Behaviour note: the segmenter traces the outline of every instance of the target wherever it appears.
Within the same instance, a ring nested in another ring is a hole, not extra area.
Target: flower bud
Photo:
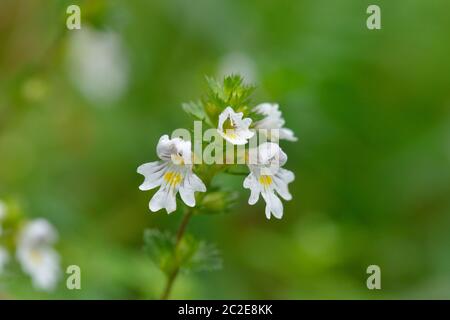
[[[235,204],[237,197],[237,193],[233,192],[225,191],[214,191],[206,194],[203,198],[201,204],[201,211],[208,214],[224,213],[231,209],[231,207]]]

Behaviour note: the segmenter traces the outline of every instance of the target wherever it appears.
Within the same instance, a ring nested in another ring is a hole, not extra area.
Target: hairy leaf
[[[156,229],[147,229],[144,233],[144,250],[156,266],[166,273],[169,273],[175,266],[174,252],[175,248],[175,237],[167,232],[162,232]]]
[[[183,253],[184,253],[183,259],[181,265],[181,270],[185,272],[196,271],[208,271],[217,270],[222,267],[222,259],[218,250],[215,245],[209,244],[204,241],[198,241],[191,237],[186,237],[183,242],[185,246],[180,246],[180,248],[184,247]]]

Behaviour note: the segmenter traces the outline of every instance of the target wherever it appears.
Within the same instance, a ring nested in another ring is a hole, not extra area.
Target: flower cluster
[[[243,187],[250,190],[249,204],[254,205],[261,195],[266,203],[265,215],[269,219],[273,216],[279,219],[283,217],[283,205],[279,197],[290,201],[292,197],[288,189],[288,184],[294,180],[294,174],[290,171],[281,167],[287,162],[287,157],[278,144],[279,139],[294,141],[298,140],[292,131],[284,127],[285,121],[279,108],[278,104],[264,103],[251,107],[249,96],[254,88],[244,84],[239,76],[225,77],[223,84],[208,78],[209,90],[208,96],[198,103],[191,103],[183,105],[184,110],[209,127],[215,129],[221,139],[232,146],[245,147],[245,162],[249,170],[248,175],[243,182]],[[136,170],[146,178],[139,188],[143,190],[150,190],[159,187],[158,191],[154,194],[149,204],[149,209],[154,212],[164,208],[169,214],[177,209],[176,196],[178,192],[182,200],[188,207],[194,207],[198,201],[205,196],[196,196],[197,192],[203,193],[207,192],[211,175],[221,171],[228,172],[227,167],[234,165],[228,163],[209,170],[204,168],[205,164],[194,164],[194,157],[191,146],[191,141],[187,141],[181,137],[176,136],[171,139],[168,135],[163,135],[157,144],[156,153],[160,160],[143,164]],[[202,181],[202,177],[206,177],[208,184]],[[201,138],[200,145],[204,143],[205,139]],[[198,174],[194,173],[196,167]]]
[[[0,275],[4,273],[6,265],[11,261],[10,251],[15,251],[16,257],[22,268],[23,272],[30,276],[34,287],[39,290],[50,291],[54,289],[60,277],[60,261],[59,254],[52,248],[57,239],[57,233],[53,226],[46,220],[41,218],[29,221],[23,221],[7,207],[5,203],[0,200]]]

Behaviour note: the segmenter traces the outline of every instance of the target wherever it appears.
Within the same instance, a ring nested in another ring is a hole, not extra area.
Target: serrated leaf
[[[208,271],[217,270],[221,269],[223,264],[222,259],[220,252],[215,245],[204,242],[200,242],[196,252],[192,258],[188,266],[191,270],[198,271]]]
[[[184,246],[190,249],[184,250],[185,255],[181,265],[181,270],[185,272],[196,271],[208,271],[217,270],[222,267],[222,259],[218,250],[215,245],[206,243],[205,241],[198,241],[191,237],[187,237]]]
[[[210,92],[208,93],[212,96],[216,96],[218,100],[219,99],[224,100],[225,98],[224,93],[222,88],[222,84],[215,79],[210,77],[206,77],[206,80],[208,84],[209,90]]]
[[[154,264],[158,267],[164,272],[168,274],[175,266],[174,252],[175,248],[175,237],[167,232],[162,232],[156,229],[147,229],[144,233],[144,250],[150,258]]]
[[[250,102],[250,95],[254,92],[254,87],[249,85],[244,84],[242,76],[237,75],[232,75],[224,78],[223,82],[219,82],[212,78],[206,78],[207,80],[209,89],[207,97],[203,105],[207,106],[207,111],[216,108],[222,110],[228,106],[231,106],[237,112],[248,112],[248,105]],[[209,105],[213,105],[215,108],[213,108]]]
[[[195,118],[199,120],[201,120],[205,119],[205,114],[204,109],[201,103],[202,102],[190,102],[188,103],[183,103],[182,105],[182,109],[187,113]]]
[[[147,229],[144,233],[144,250],[155,265],[168,275],[178,268],[184,272],[191,271],[215,270],[220,269],[222,262],[219,252],[216,247],[203,241],[199,241],[189,234],[185,235],[177,245],[175,238],[172,234],[155,229]]]

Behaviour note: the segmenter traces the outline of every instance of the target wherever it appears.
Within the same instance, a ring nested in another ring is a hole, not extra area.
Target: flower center
[[[40,264],[42,261],[42,257],[41,253],[37,250],[31,250],[30,254],[31,260],[34,264]]]
[[[174,187],[180,184],[182,179],[182,175],[180,173],[172,171],[169,171],[164,174],[164,179],[170,186]]]
[[[237,137],[237,133],[236,135],[235,127],[231,119],[229,117],[224,123],[223,127],[223,131],[224,131],[226,135],[232,139],[238,138]]]
[[[235,128],[235,125],[233,121],[229,116],[224,122],[222,128],[223,126],[223,131],[232,130],[236,129]]]
[[[268,175],[261,175],[259,179],[260,184],[261,184],[265,187],[267,187],[271,185],[272,181],[272,177]]]
[[[185,164],[184,161],[183,157],[179,154],[178,153],[176,154],[171,154],[171,159],[174,164],[179,165],[183,165]]]

